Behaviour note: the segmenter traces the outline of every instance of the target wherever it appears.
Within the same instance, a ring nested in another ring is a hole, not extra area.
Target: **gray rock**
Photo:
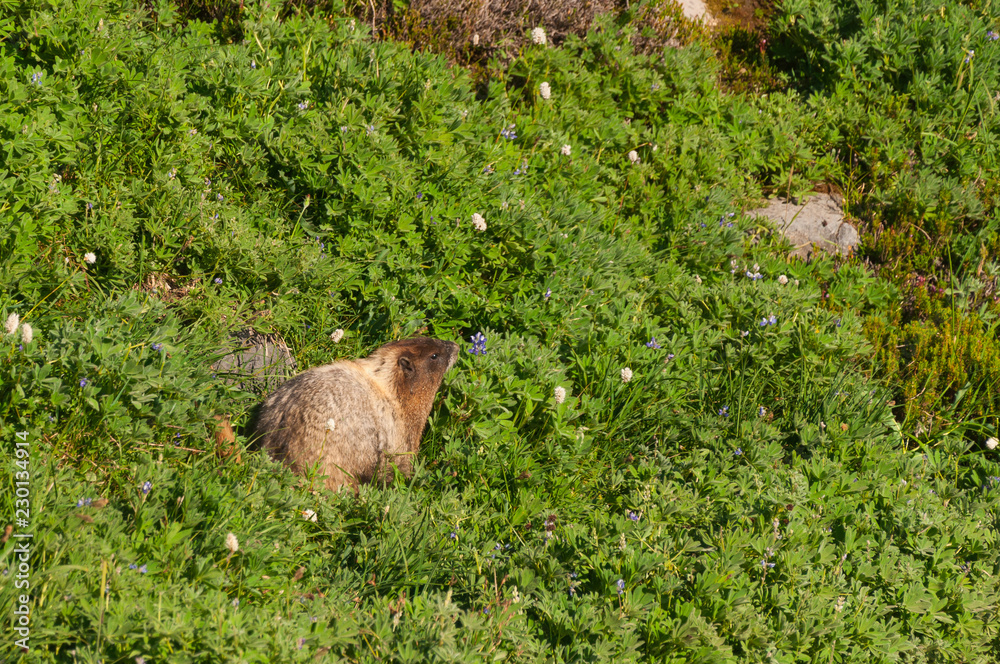
[[[285,343],[277,334],[261,334],[251,329],[244,329],[231,336],[230,353],[221,358],[212,365],[212,369],[221,379],[230,384],[235,384],[239,389],[263,396],[295,374],[297,365],[295,359]]]
[[[847,254],[860,243],[860,238],[856,228],[845,220],[838,199],[830,194],[818,193],[811,196],[805,204],[799,205],[797,198],[789,201],[779,198],[770,199],[768,207],[747,212],[750,216],[769,218],[777,228],[795,247],[789,257],[796,256],[806,260],[810,258],[816,248],[827,253]]]

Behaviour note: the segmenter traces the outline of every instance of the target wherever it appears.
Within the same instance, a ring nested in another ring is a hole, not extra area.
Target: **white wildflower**
[[[512,593],[512,597],[511,601],[515,604],[520,603],[521,597],[517,586],[513,586]]]
[[[985,444],[988,449],[993,450],[997,448],[1000,443],[997,438],[991,437],[986,440]]]
[[[481,232],[487,230],[487,225],[484,218],[481,214],[477,213],[473,213],[472,218],[472,223],[475,229]]]
[[[566,144],[561,147],[561,154],[565,156],[570,156],[571,154],[571,146],[567,144]]]
[[[19,316],[15,313],[11,313],[6,320],[5,325],[5,329],[7,334],[11,335],[15,334],[16,331],[20,322]]]
[[[96,261],[96,255],[92,252],[88,252],[84,254],[84,260],[89,264],[94,264]]]
[[[798,279],[794,280],[794,286],[799,286],[799,280]]]
[[[227,533],[225,540],[225,547],[232,553],[238,552],[239,547],[239,543],[237,537],[232,533]]]
[[[556,403],[559,404],[564,403],[566,395],[566,391],[562,386],[557,386],[554,390],[554,398]]]
[[[24,344],[31,344],[33,337],[33,329],[30,324],[24,323],[21,327],[22,335],[22,339]]]
[[[313,522],[317,522],[317,516],[315,512],[310,509],[305,509],[301,514],[303,519]]]
[[[334,431],[336,426],[336,423],[334,418],[329,418],[326,423],[326,430],[330,431]]]
[[[472,38],[472,43],[474,47],[478,47],[480,42],[480,38],[478,34],[479,33],[475,33]]]
[[[636,150],[631,150],[628,154],[628,158],[632,164],[638,164],[641,160]]]
[[[540,27],[535,27],[531,32],[531,38],[533,43],[539,45],[545,45],[547,42],[547,36],[544,28]]]
[[[344,335],[344,330],[337,328],[330,336],[330,337],[334,343],[339,343],[342,339]]]
[[[778,277],[778,282],[782,285],[786,285],[789,281],[786,275],[783,274]]]
[[[539,86],[539,93],[543,100],[548,100],[551,98],[551,90],[550,86],[548,82],[542,82]]]
[[[633,371],[628,367],[626,367],[621,370],[621,378],[622,382],[626,383],[630,382],[633,376]]]
[[[694,277],[695,282],[700,285],[704,282],[703,281],[700,276],[696,274]]]

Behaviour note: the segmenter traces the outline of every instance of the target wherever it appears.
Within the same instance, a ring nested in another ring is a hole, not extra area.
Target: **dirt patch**
[[[706,0],[707,9],[715,20],[718,28],[724,30],[736,28],[756,34],[765,34],[768,29],[770,18],[774,10],[775,4],[773,0]]]

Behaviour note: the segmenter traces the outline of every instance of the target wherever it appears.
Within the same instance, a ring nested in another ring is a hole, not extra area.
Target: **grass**
[[[370,38],[369,28],[342,11],[294,12],[246,2],[238,26],[191,19],[206,8],[78,2],[12,4],[0,23],[0,114],[5,156],[0,187],[0,316],[12,328],[0,338],[1,501],[17,533],[32,533],[28,588],[0,587],[3,613],[30,607],[30,662],[393,660],[397,661],[996,662],[1000,461],[986,440],[996,434],[994,288],[996,120],[990,95],[1000,67],[991,6],[887,4],[888,21],[866,3],[786,2],[770,16],[770,48],[756,51],[745,85],[726,84],[738,39],[716,52],[697,39],[678,49],[635,51],[630,9],[554,46],[528,45],[484,81],[430,53]],[[257,396],[220,382],[210,368],[234,332],[249,327],[282,335],[303,368],[363,354],[392,339],[420,332],[462,343],[462,357],[441,388],[412,479],[333,495],[249,449],[224,459],[214,453],[215,414],[232,414],[245,447]],[[854,258],[787,262],[787,244],[747,212],[769,193],[806,194],[818,183],[837,186],[863,231],[864,249]],[[4,541],[0,574],[17,581],[19,537]],[[466,353],[478,332],[487,337],[485,355]],[[0,656],[17,654],[13,629]]]

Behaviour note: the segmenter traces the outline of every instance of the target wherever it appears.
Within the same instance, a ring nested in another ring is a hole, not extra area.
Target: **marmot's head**
[[[396,394],[402,404],[411,403],[414,408],[428,412],[445,373],[454,363],[458,357],[459,347],[453,342],[423,337],[415,337],[388,343],[377,350],[372,354],[383,360],[385,368],[391,365],[392,376]]]

